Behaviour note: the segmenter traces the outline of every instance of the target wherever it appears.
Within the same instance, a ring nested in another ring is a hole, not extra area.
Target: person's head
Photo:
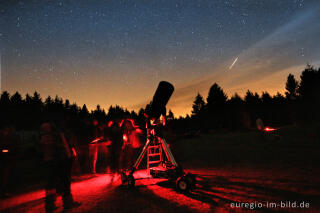
[[[99,124],[98,120],[94,119],[96,120],[93,120],[93,126],[97,127]]]
[[[133,131],[134,128],[133,125],[134,127],[133,120],[127,119],[125,119],[122,124],[123,131],[124,130],[129,131]]]
[[[111,126],[110,128],[113,133],[117,133],[121,131],[121,128],[118,123],[114,122]]]
[[[44,123],[43,123],[40,128],[41,132],[44,134],[48,134],[52,132],[52,125],[48,122]]]

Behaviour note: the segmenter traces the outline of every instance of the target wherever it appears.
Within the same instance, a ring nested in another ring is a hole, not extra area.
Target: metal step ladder
[[[147,167],[148,169],[154,167],[158,166],[163,160],[162,152],[162,148],[161,144],[156,144],[158,145],[152,145],[148,146],[147,155]]]

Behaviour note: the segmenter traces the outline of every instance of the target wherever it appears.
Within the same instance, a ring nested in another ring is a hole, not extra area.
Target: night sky
[[[26,0],[22,1],[10,0],[1,0],[0,9],[1,91],[7,90],[12,94],[17,91],[24,95],[38,90],[44,100],[49,94],[53,97],[57,95],[80,105],[86,104],[90,110],[99,104],[104,108],[117,104],[127,108],[137,110],[145,105],[152,97],[159,81],[166,80],[175,85],[176,90],[168,106],[177,115],[184,115],[190,113],[193,100],[199,91],[206,99],[210,86],[216,81],[230,97],[236,92],[243,96],[248,89],[260,93],[265,90],[274,95],[277,91],[284,93],[286,76],[291,72],[298,79],[301,72],[308,62],[317,67],[320,63],[320,1],[292,0],[240,0],[182,1],[168,0],[114,1],[74,0],[66,1]]]

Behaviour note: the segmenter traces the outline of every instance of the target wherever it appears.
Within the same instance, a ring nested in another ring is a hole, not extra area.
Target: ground
[[[197,175],[197,188],[186,195],[176,191],[174,183],[169,182],[164,179],[154,179],[147,175],[145,170],[139,171],[135,173],[136,183],[136,187],[132,189],[122,186],[119,176],[115,176],[112,182],[112,175],[108,174],[91,175],[83,176],[82,180],[72,183],[72,191],[76,200],[82,203],[80,207],[73,209],[67,212],[245,212],[249,211],[260,212],[320,212],[320,183],[319,178],[310,178],[311,171],[305,170],[304,174],[297,174],[295,169],[273,168],[251,168],[230,167],[226,168],[214,168],[192,169],[187,171]],[[9,213],[14,212],[44,212],[44,190],[37,190],[0,200],[0,211]],[[288,206],[288,201],[294,202],[298,205],[304,204],[304,208],[293,208]],[[243,207],[239,208],[234,206],[241,205],[236,203],[252,203],[251,209]],[[60,207],[55,212],[62,212],[62,203],[61,198],[58,198],[56,204]],[[278,208],[272,207],[267,208],[267,202],[279,204]],[[287,207],[281,208],[281,201],[287,203]],[[316,177],[314,173],[312,177]],[[262,208],[258,207],[262,204]],[[308,209],[305,205],[309,205]]]
[[[112,174],[83,175],[74,179],[72,186],[72,191],[76,200],[83,204],[79,207],[68,212],[112,212],[116,213],[125,212],[152,212],[257,212],[320,212],[320,171],[318,163],[320,143],[319,131],[320,124],[311,126],[304,125],[298,126],[283,127],[270,135],[255,131],[225,133],[195,134],[189,134],[173,140],[168,140],[177,161],[183,165],[186,171],[197,175],[197,188],[189,193],[183,194],[176,191],[175,184],[164,179],[152,179],[145,170],[135,172],[136,187],[132,189],[122,186],[118,175],[112,180]],[[8,198],[0,200],[0,212],[44,212],[44,192],[39,185],[38,189],[21,184],[23,187]],[[62,202],[60,196],[56,203],[59,207],[57,213],[62,212]],[[36,171],[23,166],[24,171]],[[20,180],[28,180],[23,178],[28,177],[22,173]]]

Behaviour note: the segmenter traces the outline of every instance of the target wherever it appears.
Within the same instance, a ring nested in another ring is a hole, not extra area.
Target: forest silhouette
[[[216,82],[210,87],[206,100],[202,95],[198,93],[192,105],[192,114],[185,117],[175,118],[171,110],[168,111],[169,125],[176,133],[183,133],[195,131],[207,132],[224,129],[230,131],[242,130],[255,128],[256,123],[256,119],[261,118],[266,125],[279,126],[307,122],[316,122],[320,121],[320,68],[316,68],[308,64],[302,72],[299,81],[291,74],[288,75],[285,87],[286,91],[284,95],[278,93],[272,96],[266,91],[261,94],[248,90],[243,98],[236,93],[229,99],[223,89]],[[44,101],[38,92],[34,92],[32,96],[27,94],[24,99],[18,91],[11,96],[6,90],[1,94],[0,103],[0,127],[13,127],[17,130],[37,131],[42,123],[49,120],[65,120],[76,134],[80,137],[88,138],[93,127],[94,119],[100,123],[106,123],[111,120],[120,120],[124,118],[132,118],[143,128],[145,120],[144,115],[144,109],[141,108],[138,113],[134,111],[129,111],[119,106],[110,106],[107,112],[98,105],[90,113],[85,104],[81,107],[74,103],[72,105],[69,100],[64,100],[57,96],[54,98],[48,96]]]

